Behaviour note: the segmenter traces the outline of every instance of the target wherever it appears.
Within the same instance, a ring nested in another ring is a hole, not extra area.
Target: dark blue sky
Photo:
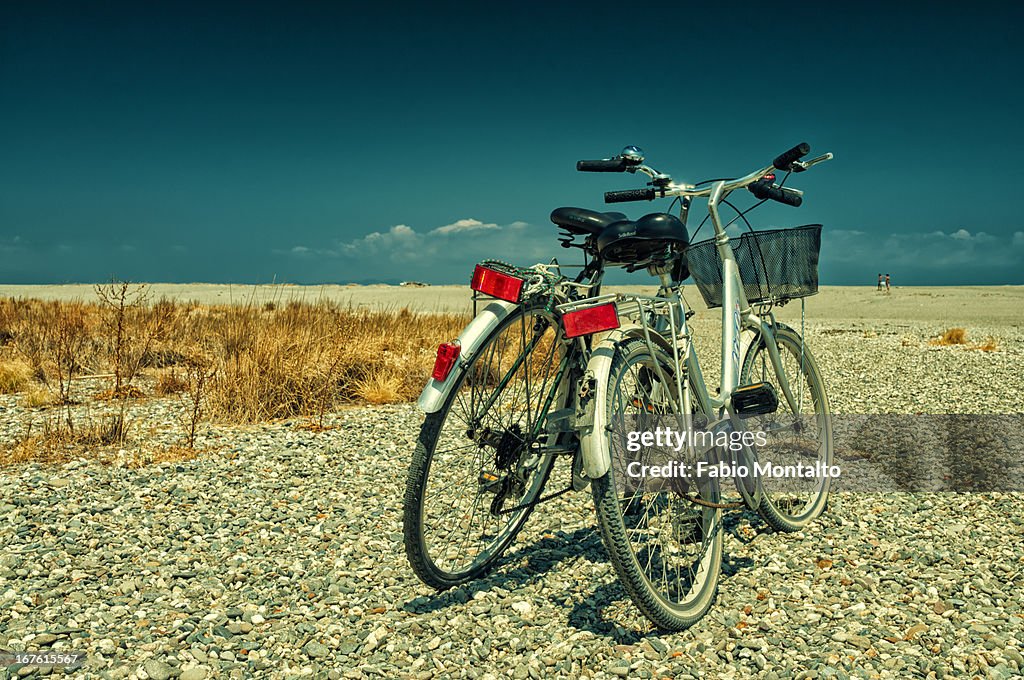
[[[897,284],[1024,283],[1024,227],[1016,199],[1022,185],[1021,8],[1007,3],[812,3],[753,3],[747,8],[695,9],[691,3],[585,3],[575,7],[508,5],[296,3],[38,3],[0,3],[0,280],[7,282],[99,281],[115,276],[132,280],[302,283],[398,279],[464,282],[475,259],[490,255],[524,262],[559,253],[547,214],[560,204],[601,208],[603,190],[640,187],[638,177],[575,173],[576,159],[612,155],[627,143],[644,146],[650,163],[688,181],[747,172],[800,140],[837,157],[792,185],[807,190],[804,207],[764,206],[754,226],[825,223],[821,273],[824,283],[872,283],[878,271],[890,271]],[[666,202],[625,207],[633,217],[667,206]]]

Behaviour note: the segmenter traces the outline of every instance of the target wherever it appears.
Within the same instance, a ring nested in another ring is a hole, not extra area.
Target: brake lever
[[[820,163],[833,159],[834,155],[830,152],[829,152],[810,160],[806,161],[797,161],[791,164],[791,170],[794,172],[802,172]]]
[[[652,180],[649,185],[660,187],[668,186],[672,181],[671,176],[665,173],[661,173],[653,168],[643,164],[628,166],[625,170],[630,173],[634,173],[639,172],[648,176]]]

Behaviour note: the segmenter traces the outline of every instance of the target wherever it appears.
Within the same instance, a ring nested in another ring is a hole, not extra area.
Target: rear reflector
[[[460,344],[450,343],[442,343],[438,348],[435,363],[432,374],[432,378],[438,381],[442,381],[446,380],[455,364],[460,356],[461,348]]]
[[[566,313],[562,318],[566,338],[572,338],[617,328],[620,326],[616,308],[614,303],[608,303]]]
[[[471,288],[486,295],[510,302],[518,302],[524,280],[480,265],[476,265],[471,284]]]

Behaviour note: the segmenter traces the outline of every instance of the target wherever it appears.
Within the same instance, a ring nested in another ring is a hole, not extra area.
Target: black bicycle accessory
[[[782,170],[786,170],[790,169],[790,165],[794,162],[799,160],[810,152],[810,147],[808,143],[804,142],[781,154],[774,159],[773,164],[776,169]]]
[[[764,180],[760,180],[749,185],[748,190],[761,200],[769,199],[795,207],[799,207],[802,203],[802,196],[797,192],[774,184]]]
[[[617,157],[612,159],[598,160],[581,160],[577,162],[577,170],[585,172],[624,172],[628,165],[627,161],[621,157]]]
[[[638,267],[650,264],[665,264],[676,257],[678,253],[684,251],[689,242],[689,236],[685,225],[676,217],[667,213],[652,213],[633,221],[626,220],[609,225],[597,238],[598,251],[606,264]]]
[[[770,300],[778,302],[813,295],[818,292],[818,263],[821,244],[821,225],[807,225],[799,228],[757,231],[745,233],[739,238],[730,240],[730,246],[738,263],[746,297],[752,303]],[[690,273],[709,308],[721,307],[724,285],[718,247],[713,238],[690,244],[685,253]]]
[[[614,203],[636,201],[649,201],[654,200],[657,196],[656,190],[652,188],[641,189],[607,192],[605,194],[605,203]]]
[[[741,418],[747,418],[757,415],[763,415],[773,413],[778,409],[779,401],[777,394],[773,386],[768,381],[738,386],[731,395],[731,402],[735,413]]]

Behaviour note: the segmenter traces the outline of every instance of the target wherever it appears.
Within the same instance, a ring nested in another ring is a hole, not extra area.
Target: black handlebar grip
[[[577,170],[588,172],[625,172],[627,165],[625,159],[621,158],[606,160],[581,160],[577,162]]]
[[[651,187],[646,189],[642,189],[607,192],[605,194],[605,203],[614,203],[647,200],[648,201],[656,199],[656,191]]]
[[[783,170],[787,170],[792,163],[807,155],[810,151],[810,147],[808,143],[804,142],[781,154],[774,159],[773,165],[776,169]]]
[[[794,191],[768,183],[767,181],[759,181],[748,186],[749,191],[754,194],[757,198],[762,200],[769,199],[795,207],[800,207],[802,203],[802,196]]]

